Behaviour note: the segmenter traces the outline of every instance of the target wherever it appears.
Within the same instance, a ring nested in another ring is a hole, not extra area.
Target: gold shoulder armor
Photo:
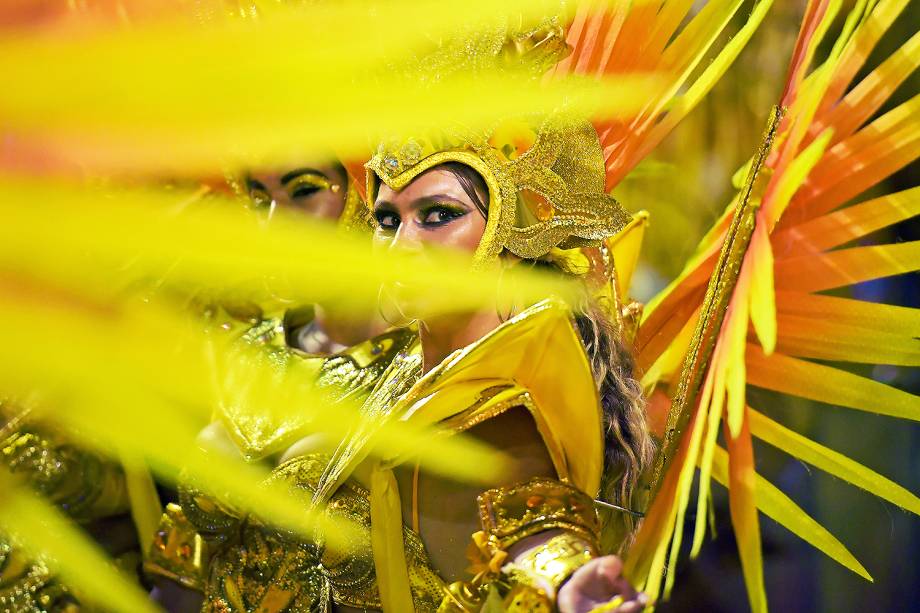
[[[394,329],[332,355],[319,355],[309,354],[289,346],[286,342],[287,326],[289,322],[279,318],[261,320],[240,337],[238,357],[243,359],[242,366],[237,361],[229,361],[219,369],[218,377],[221,383],[221,392],[218,401],[218,415],[233,440],[247,459],[255,461],[283,450],[310,431],[307,413],[273,415],[246,399],[250,383],[245,364],[247,360],[264,360],[279,371],[294,373],[305,380],[312,380],[335,398],[347,395],[355,397],[368,393],[398,352],[405,348],[416,335],[412,329]]]
[[[603,468],[603,419],[595,381],[581,338],[574,325],[570,308],[559,299],[547,299],[530,307],[474,343],[453,354],[419,380],[391,411],[394,418],[409,415],[414,423],[437,426],[447,433],[463,431],[517,405],[530,411],[560,479],[591,495],[598,495]]]
[[[129,507],[124,473],[120,465],[94,453],[77,447],[51,429],[31,423],[28,409],[20,409],[11,404],[0,402],[0,462],[12,473],[24,479],[30,486],[80,523],[122,512]]]

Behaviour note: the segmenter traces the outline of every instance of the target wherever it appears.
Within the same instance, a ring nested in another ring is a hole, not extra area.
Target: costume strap
[[[414,611],[404,544],[401,505],[397,482],[391,469],[379,465],[374,467],[371,477],[370,502],[371,514],[371,541],[381,603],[384,611]]]

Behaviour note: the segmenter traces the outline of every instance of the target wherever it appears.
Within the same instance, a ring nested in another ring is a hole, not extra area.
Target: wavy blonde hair
[[[646,421],[646,406],[641,387],[634,375],[634,361],[631,351],[608,316],[590,298],[586,298],[576,311],[575,320],[587,353],[598,389],[604,418],[605,454],[601,496],[604,501],[636,511],[641,510],[644,497],[640,485],[641,478],[653,460],[654,446]],[[628,513],[605,509],[601,513],[604,525],[602,548],[607,552],[621,552],[628,548],[638,524],[636,517]]]

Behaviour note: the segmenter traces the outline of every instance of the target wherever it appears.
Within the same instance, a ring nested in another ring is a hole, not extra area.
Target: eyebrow
[[[462,200],[446,194],[434,194],[436,195],[424,196],[412,201],[409,208],[413,210],[416,210],[430,204],[437,204],[446,201],[462,206],[469,209],[471,205]],[[373,208],[378,209],[382,208],[393,209],[397,208],[395,204],[389,201],[383,200],[378,200]]]
[[[283,186],[300,176],[307,174],[312,174],[319,175],[325,178],[328,178],[325,174],[316,169],[304,167],[292,170],[281,176],[280,181]]]

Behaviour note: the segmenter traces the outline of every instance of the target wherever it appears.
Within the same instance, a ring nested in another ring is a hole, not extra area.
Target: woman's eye
[[[465,214],[465,212],[445,207],[433,207],[423,212],[421,222],[426,225],[436,226],[444,224]]]
[[[294,189],[291,193],[291,198],[295,199],[305,197],[311,196],[317,192],[321,191],[321,187],[310,185],[302,185]]]
[[[398,215],[390,211],[375,211],[375,217],[380,228],[386,230],[394,230],[398,228],[400,224],[400,220]]]
[[[289,196],[292,200],[309,197],[323,190],[332,189],[332,184],[324,175],[307,172],[283,182],[288,192]]]

